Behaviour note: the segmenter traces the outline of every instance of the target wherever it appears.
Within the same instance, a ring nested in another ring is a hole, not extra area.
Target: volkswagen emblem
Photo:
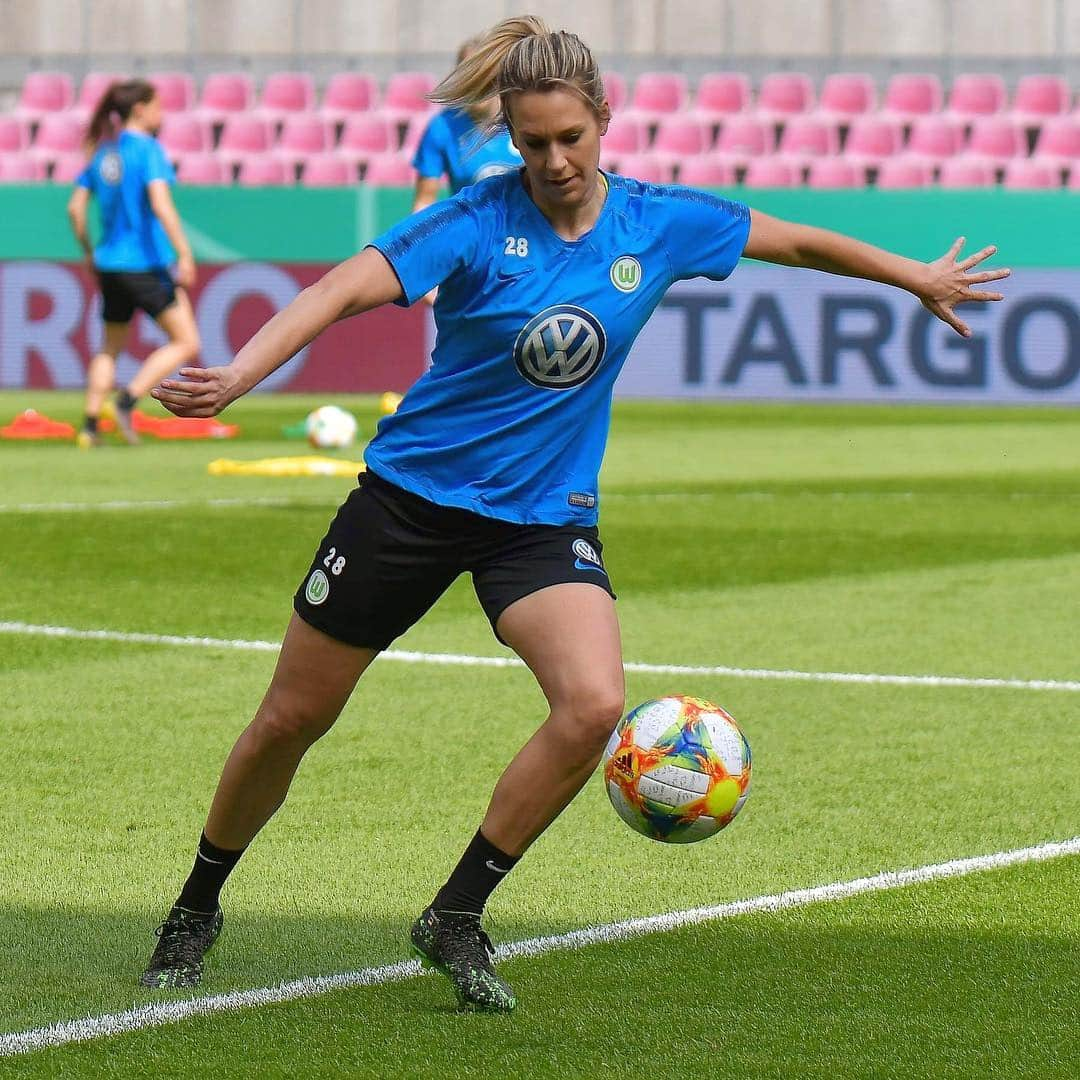
[[[560,390],[575,387],[587,381],[599,367],[606,350],[606,335],[600,322],[589,312],[582,308],[565,304],[546,309],[529,321],[519,334],[514,349],[514,359],[519,372],[527,381],[537,387]]]

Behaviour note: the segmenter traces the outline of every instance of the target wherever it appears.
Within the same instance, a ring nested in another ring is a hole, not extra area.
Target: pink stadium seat
[[[602,78],[608,102],[613,113],[622,110],[626,104],[627,98],[627,86],[625,78],[622,74],[614,71],[602,72]]]
[[[877,175],[876,184],[878,189],[888,190],[918,188],[926,187],[932,183],[933,175],[932,166],[926,161],[903,156],[883,160]]]
[[[301,183],[307,187],[349,186],[357,183],[356,170],[348,162],[333,154],[314,154],[304,161]]]
[[[297,72],[277,72],[268,76],[264,82],[257,112],[271,121],[280,122],[290,115],[307,112],[313,109],[315,104],[315,93],[314,82],[310,74]]]
[[[400,123],[407,121],[413,115],[430,113],[437,108],[425,96],[437,85],[438,79],[430,72],[399,72],[391,76],[387,83],[382,111],[390,118]]]
[[[900,122],[878,116],[860,116],[852,120],[844,146],[844,156],[855,165],[862,167],[875,167],[883,160],[899,153],[904,145]]]
[[[46,179],[46,170],[44,164],[24,154],[0,153],[0,182],[15,183],[25,183],[36,182]]]
[[[883,113],[891,118],[904,122],[910,122],[922,117],[941,112],[943,105],[943,92],[939,78],[932,74],[922,74],[904,73],[893,76],[888,83],[882,109]]]
[[[252,109],[254,101],[254,89],[251,77],[243,73],[216,73],[208,76],[204,82],[198,112],[207,119],[215,123],[223,122],[228,116],[247,112]]]
[[[709,150],[713,141],[711,128],[692,117],[684,116],[669,116],[660,120],[650,152],[668,164],[673,165],[686,158],[703,154]]]
[[[51,172],[51,180],[55,183],[72,184],[87,166],[87,158],[84,153],[75,152],[57,155],[53,161]]]
[[[658,120],[662,116],[683,111],[687,106],[689,94],[687,81],[684,75],[668,72],[645,72],[635,82],[629,105],[628,111],[644,119]]]
[[[74,100],[74,90],[71,77],[66,72],[30,72],[25,78],[14,114],[21,118],[36,121],[46,114],[61,112],[70,108]]]
[[[963,133],[961,127],[954,121],[942,116],[927,116],[916,119],[912,125],[909,135],[906,150],[907,156],[919,156],[933,162],[938,162],[959,152],[963,144]]]
[[[224,122],[217,150],[220,157],[227,162],[235,164],[247,156],[266,153],[272,146],[272,129],[270,123],[256,115],[241,114],[231,116]]]
[[[735,181],[734,168],[729,161],[721,160],[714,157],[704,156],[687,159],[680,163],[678,179],[679,184],[697,187],[723,187],[732,186]]]
[[[1070,117],[1056,117],[1046,120],[1042,126],[1036,141],[1033,155],[1041,160],[1055,163],[1061,167],[1070,167],[1080,163],[1080,118]]]
[[[1070,171],[1067,186],[1070,191],[1080,191],[1080,169],[1075,168]]]
[[[384,154],[372,158],[368,161],[364,176],[364,182],[368,184],[386,186],[412,186],[415,182],[415,172],[407,160],[395,154]]]
[[[183,184],[202,185],[217,185],[231,183],[231,169],[216,155],[209,153],[195,153],[181,156],[177,169],[178,181]]]
[[[1009,119],[1004,117],[989,116],[977,118],[974,122],[964,151],[973,156],[983,157],[995,165],[1004,166],[1008,160],[1026,155],[1026,140],[1023,130]]]
[[[703,75],[699,82],[692,112],[700,120],[714,124],[721,123],[730,116],[750,111],[752,96],[750,81],[746,74],[731,72],[714,72]]]
[[[30,145],[28,123],[15,116],[0,114],[0,153],[10,153],[24,150]]]
[[[814,94],[813,85],[808,75],[800,73],[776,73],[765,76],[758,91],[757,113],[764,119],[780,122],[792,116],[810,111],[814,104]]]
[[[341,72],[332,76],[327,84],[322,103],[317,111],[329,121],[342,122],[355,113],[366,112],[376,108],[379,102],[379,90],[375,77],[367,73],[351,72]]]
[[[742,184],[749,188],[796,187],[801,183],[800,167],[788,160],[774,156],[750,159]]]
[[[165,113],[159,135],[160,142],[167,153],[175,157],[183,154],[203,152],[212,149],[212,137],[209,123],[191,114],[177,113],[170,114]]]
[[[837,155],[840,148],[838,130],[834,124],[811,116],[793,116],[785,123],[778,147],[780,153],[793,157],[806,158]]]
[[[314,154],[327,152],[333,147],[333,136],[332,125],[318,114],[290,114],[284,120],[273,154],[290,167],[294,167],[303,160]]]
[[[646,125],[634,117],[621,114],[612,118],[607,132],[602,139],[602,146],[605,153],[615,154],[643,152],[648,144],[648,130]]]
[[[757,157],[772,153],[775,147],[775,138],[772,125],[755,117],[746,117],[740,116],[729,119],[721,128],[715,147],[716,155],[738,165]]]
[[[807,187],[814,189],[854,188],[863,186],[864,180],[862,170],[846,159],[841,157],[818,158],[811,162],[808,174]]]
[[[280,186],[293,183],[293,172],[278,158],[266,155],[245,157],[240,164],[237,181],[240,186],[249,187]]]
[[[1027,125],[1038,125],[1048,118],[1062,115],[1068,112],[1071,100],[1071,91],[1068,81],[1062,77],[1054,75],[1037,74],[1025,76],[1019,79],[1013,101],[1011,115],[1016,122]]]
[[[1005,168],[1003,187],[1010,190],[1053,189],[1060,187],[1060,171],[1047,163],[1024,158],[1017,158],[1008,162]]]
[[[947,114],[964,121],[970,121],[978,117],[994,115],[1004,110],[1006,103],[1006,91],[1004,81],[999,74],[972,74],[958,74],[954,80],[949,94]]]
[[[71,111],[78,115],[85,121],[97,106],[107,89],[115,82],[124,80],[125,76],[113,73],[97,72],[90,72],[84,78],[79,91],[78,100]]]
[[[40,121],[33,145],[29,152],[35,158],[45,161],[53,161],[63,154],[81,152],[85,135],[85,125],[81,120],[69,113],[62,114],[47,114]]]
[[[195,81],[191,75],[181,72],[162,72],[149,75],[148,79],[154,86],[160,99],[163,110],[167,113],[185,112],[194,108],[196,100]]]
[[[622,175],[650,183],[661,184],[671,184],[673,171],[671,166],[652,154],[627,154],[620,157],[617,172]]]
[[[827,76],[823,83],[818,105],[818,111],[823,118],[838,121],[847,121],[854,117],[872,112],[876,108],[877,90],[872,76],[864,73],[837,73]]]
[[[995,170],[985,160],[969,158],[964,154],[941,161],[938,184],[945,188],[977,188],[993,186],[995,182]]]
[[[374,156],[390,154],[396,149],[396,129],[382,114],[358,114],[348,119],[345,123],[337,149],[338,156],[352,164],[365,163]]]
[[[431,114],[415,114],[405,125],[397,152],[411,160],[432,118]],[[397,135],[398,125],[391,123],[391,150],[394,147]]]

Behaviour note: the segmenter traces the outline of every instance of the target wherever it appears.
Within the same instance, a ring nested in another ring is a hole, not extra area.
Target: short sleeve
[[[145,157],[146,183],[158,180],[162,180],[171,185],[175,183],[175,172],[162,147],[156,140],[151,140],[148,144]]]
[[[675,280],[699,277],[720,280],[727,278],[735,268],[748,241],[750,225],[750,208],[741,202],[728,200],[691,188],[674,186],[664,189],[665,215],[664,237]]]
[[[441,178],[448,170],[448,165],[445,145],[446,126],[442,115],[433,118],[425,130],[416,150],[412,164],[421,178]]]
[[[474,260],[479,241],[479,224],[476,215],[462,199],[456,197],[435,204],[407,218],[374,240],[370,245],[380,251],[392,266],[402,287],[403,297],[396,302],[401,306],[408,306]]]
[[[94,186],[93,178],[92,161],[86,165],[86,166],[75,179],[75,186],[85,188],[92,191]]]

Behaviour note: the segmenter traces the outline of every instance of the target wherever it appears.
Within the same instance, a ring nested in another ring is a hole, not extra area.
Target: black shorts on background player
[[[615,597],[602,562],[602,546],[595,527],[566,525],[525,525],[488,518],[460,508],[442,507],[367,472],[338,511],[293,602],[298,615],[315,628],[346,644],[381,650],[418,621],[461,572],[471,572],[477,596],[493,628],[502,612],[517,600],[550,585],[573,582],[594,584]]]
[[[137,307],[154,319],[176,301],[176,287],[168,270],[164,268],[137,272],[115,271],[97,271],[103,298],[102,316],[106,323],[129,323]]]

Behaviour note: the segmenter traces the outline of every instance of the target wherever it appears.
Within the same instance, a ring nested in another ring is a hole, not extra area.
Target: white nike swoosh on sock
[[[212,864],[219,865],[224,865],[225,860],[214,860],[204,855],[201,851],[197,851],[197,858]]]
[[[490,858],[486,863],[487,868],[498,873],[503,874],[509,873],[511,868],[506,868],[506,869],[498,867]]]

